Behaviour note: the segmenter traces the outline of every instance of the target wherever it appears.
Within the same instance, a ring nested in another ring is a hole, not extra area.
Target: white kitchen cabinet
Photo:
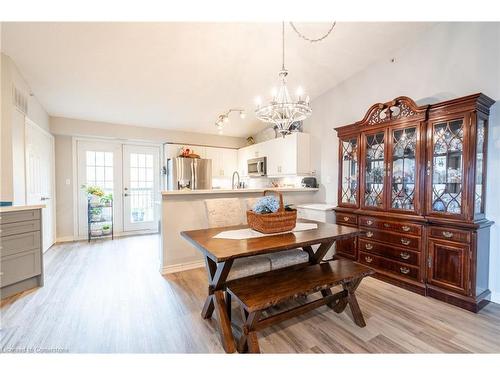
[[[231,177],[234,171],[236,171],[238,167],[237,161],[238,159],[238,151],[235,149],[231,149],[211,147],[205,147],[205,159],[212,159],[212,177]]]
[[[264,148],[267,153],[267,175],[270,177],[276,177],[298,175],[311,175],[310,162],[310,144],[309,135],[305,133],[294,133],[283,138],[279,138],[266,142]]]
[[[192,152],[200,156],[200,158],[206,158],[206,148],[205,146],[201,146],[184,144],[165,144],[165,154],[164,152],[165,159],[174,158],[180,156],[182,149],[185,148],[192,150]]]

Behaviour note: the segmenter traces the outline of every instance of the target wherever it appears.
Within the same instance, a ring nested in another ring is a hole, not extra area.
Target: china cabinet
[[[336,246],[336,256],[357,260],[376,269],[378,278],[421,294],[430,296],[476,312],[488,303],[489,229],[493,223],[485,218],[486,162],[489,108],[495,101],[482,94],[477,94],[431,105],[419,106],[409,97],[399,97],[387,103],[377,103],[370,108],[362,120],[336,129],[339,139],[339,168],[338,205],[335,209],[337,224],[363,228],[367,235],[354,240],[340,241]]]

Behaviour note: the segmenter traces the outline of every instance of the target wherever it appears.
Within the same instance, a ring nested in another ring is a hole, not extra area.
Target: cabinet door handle
[[[365,259],[366,262],[371,263],[373,260],[374,259],[368,256],[366,256]]]
[[[372,237],[373,236],[373,232],[369,231],[366,233],[367,237]]]
[[[366,223],[369,227],[370,226],[373,224],[373,221],[371,220],[367,220]]]
[[[410,269],[406,267],[400,267],[400,272],[403,274],[408,274],[410,271]]]
[[[349,217],[345,216],[344,215],[343,219],[346,223],[347,222],[351,219]]]
[[[401,252],[400,255],[401,258],[406,260],[410,258],[410,254],[406,252]]]
[[[369,250],[371,250],[373,247],[373,245],[371,244],[365,244],[365,248]]]
[[[409,239],[401,238],[401,243],[404,245],[409,245],[411,241]]]
[[[410,231],[411,228],[408,226],[404,225],[401,227],[403,231],[407,232]]]
[[[430,176],[431,170],[431,161],[428,161],[427,163],[427,167],[426,172],[427,176]]]
[[[448,238],[452,238],[453,237],[453,233],[448,231],[443,231],[442,233],[444,237]]]
[[[385,223],[382,225],[386,228],[389,228],[390,226],[390,224],[386,223]]]

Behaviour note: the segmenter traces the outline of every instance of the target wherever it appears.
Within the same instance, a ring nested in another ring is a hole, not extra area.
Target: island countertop
[[[230,194],[239,193],[243,194],[248,193],[260,193],[266,190],[278,191],[283,193],[288,192],[315,192],[319,190],[318,188],[305,188],[299,187],[301,188],[255,188],[233,189],[225,189],[187,190],[180,190],[162,191],[162,196],[177,195],[193,195],[216,194]]]

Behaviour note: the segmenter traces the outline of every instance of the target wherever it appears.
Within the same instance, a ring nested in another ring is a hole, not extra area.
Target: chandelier
[[[310,116],[312,112],[309,96],[305,96],[301,88],[297,88],[297,101],[293,100],[288,90],[286,83],[286,79],[288,72],[285,67],[285,24],[283,21],[282,26],[282,66],[279,75],[279,89],[274,89],[270,103],[262,107],[259,97],[256,101],[257,106],[255,110],[256,118],[264,122],[272,124],[275,129],[284,137],[297,129],[296,123],[304,120]],[[335,25],[335,22],[326,35],[321,38],[315,40],[307,38],[300,34],[294,25],[290,23],[293,29],[300,37],[311,42],[321,41],[328,36]]]

